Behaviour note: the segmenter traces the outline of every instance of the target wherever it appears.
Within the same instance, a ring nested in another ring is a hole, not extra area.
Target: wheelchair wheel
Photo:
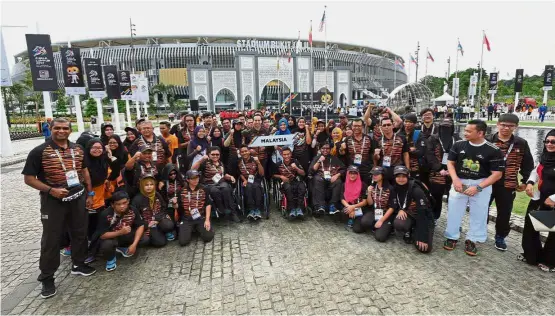
[[[237,207],[240,209],[243,216],[244,217],[246,216],[245,212],[244,201],[243,197],[244,197],[243,189],[240,181],[235,181],[237,182],[236,191],[236,197]]]
[[[265,178],[263,178],[262,181],[264,205],[265,217],[265,219],[269,219],[270,213],[270,198],[268,194],[269,188],[268,184]]]

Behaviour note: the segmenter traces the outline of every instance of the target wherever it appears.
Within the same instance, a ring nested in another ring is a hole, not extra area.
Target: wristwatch
[[[479,185],[476,186],[478,192],[482,192],[483,188]]]
[[[95,196],[95,192],[93,191],[91,191],[86,194],[89,196]]]

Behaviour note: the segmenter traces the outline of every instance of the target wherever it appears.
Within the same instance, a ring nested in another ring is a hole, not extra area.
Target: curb
[[[514,223],[515,222],[511,220],[509,224],[511,229],[520,233],[523,233],[523,226],[518,225]],[[489,221],[496,222],[498,216],[494,215],[488,214],[488,217]],[[547,236],[542,233],[540,233],[540,240],[545,243],[547,238]],[[521,222],[524,222],[524,217],[519,215],[512,215],[512,217],[516,217],[516,218],[521,220]],[[489,211],[493,210],[497,211],[496,208],[493,207],[489,209],[491,210]]]
[[[4,167],[12,165],[23,162],[25,162],[27,157],[26,155],[22,155],[21,157],[14,158],[7,161],[3,161],[0,163],[0,167]]]

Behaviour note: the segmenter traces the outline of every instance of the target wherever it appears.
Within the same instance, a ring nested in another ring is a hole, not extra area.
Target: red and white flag
[[[309,45],[312,46],[312,19],[310,22],[309,37],[308,36]]]
[[[428,53],[427,59],[432,60],[430,61],[435,62],[434,58],[432,56],[428,50],[427,55]]]
[[[319,32],[323,32],[325,26],[326,18],[326,13],[325,9],[319,26]]]
[[[490,44],[488,39],[485,33],[484,32],[483,44],[485,44],[488,51],[491,51]]]

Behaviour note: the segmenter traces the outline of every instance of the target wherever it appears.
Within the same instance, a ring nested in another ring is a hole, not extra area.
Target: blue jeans
[[[540,121],[543,122],[544,122],[545,117],[546,113],[540,113],[539,116]]]
[[[455,191],[452,185],[449,195],[448,205],[447,224],[444,236],[449,239],[458,240],[460,236],[459,229],[466,211],[467,203],[470,207],[469,228],[466,239],[476,242],[485,242],[487,238],[487,225],[489,202],[492,191],[492,186],[488,186],[474,196],[469,196]],[[461,179],[463,184],[469,186],[476,186],[485,179],[471,180],[473,179]]]

